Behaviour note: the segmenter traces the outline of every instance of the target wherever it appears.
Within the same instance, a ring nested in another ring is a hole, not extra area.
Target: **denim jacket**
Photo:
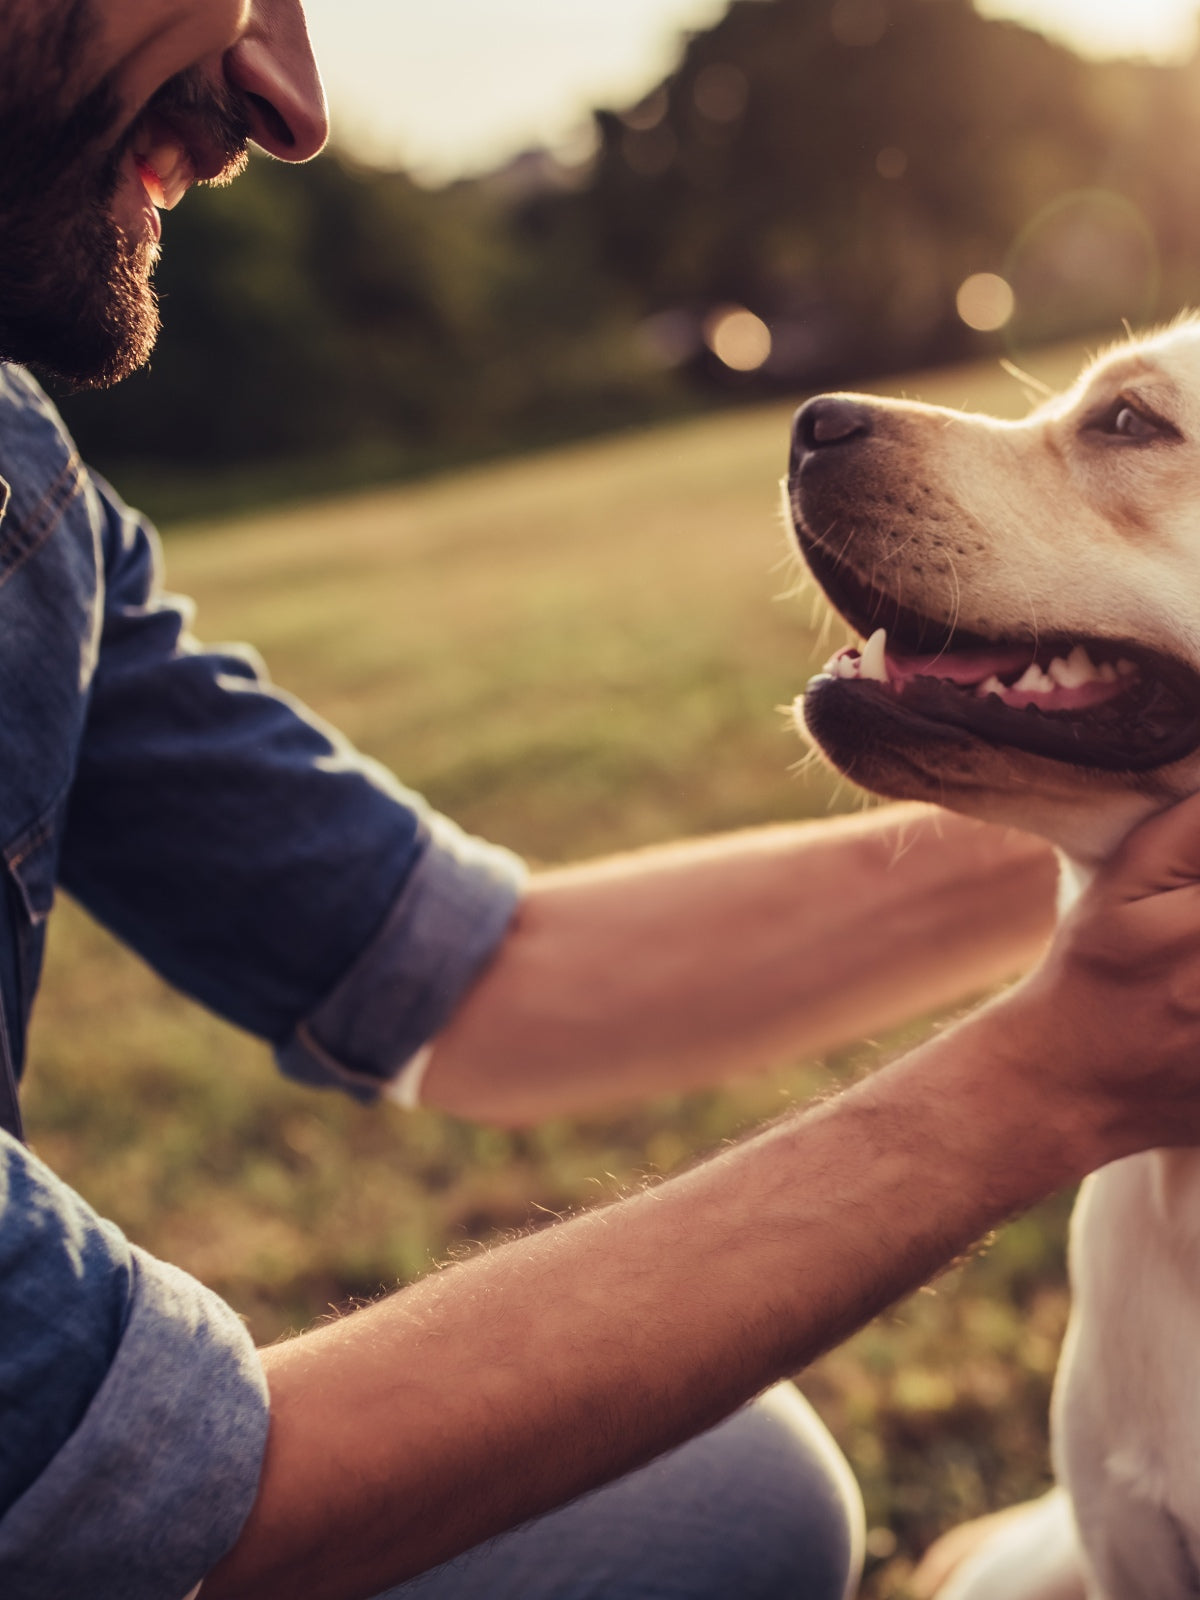
[[[242,648],[207,652],[190,636],[190,606],[163,592],[155,533],[82,464],[48,399],[22,370],[0,364],[0,1125],[19,1136],[16,1096],[48,918],[59,883],[173,984],[273,1045],[282,1068],[299,1079],[373,1099],[444,1023],[503,937],[520,891],[521,868],[510,855],[468,838],[269,682],[258,658]],[[162,1555],[162,1530],[147,1544],[130,1506],[163,1504],[145,1492],[120,1498],[120,1472],[97,1473],[97,1462],[148,1460],[129,1444],[162,1425],[166,1394],[177,1390],[169,1465],[158,1459],[152,1477],[189,1507],[203,1503],[214,1470],[224,1483],[204,1559],[214,1560],[233,1539],[252,1499],[264,1423],[262,1384],[240,1325],[203,1289],[130,1247],[8,1137],[0,1134],[0,1591],[33,1600],[70,1593],[126,1599],[184,1594],[204,1573],[198,1548]],[[64,1344],[58,1311],[40,1324],[31,1306],[63,1306],[85,1332]],[[150,1552],[144,1582],[129,1565],[132,1548]],[[68,1507],[76,1533],[50,1538]],[[120,1553],[107,1581],[100,1548]],[[194,1359],[204,1389],[187,1380]]]

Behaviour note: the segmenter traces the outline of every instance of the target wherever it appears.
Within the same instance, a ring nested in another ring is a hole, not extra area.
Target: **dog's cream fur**
[[[1200,671],[1200,322],[1186,321],[1146,341],[1127,344],[1096,363],[1070,392],[1017,425],[911,404],[855,398],[872,417],[871,439],[845,447],[846,472],[828,472],[811,499],[821,514],[815,536],[870,583],[918,611],[990,638],[1048,635],[1139,641]],[[1071,1249],[1074,1311],[1054,1397],[1053,1431],[1058,1491],[1005,1524],[949,1581],[938,1600],[1172,1600],[1200,1594],[1200,1152],[1151,1153],[1120,1162],[1088,1181],[1074,1217]],[[1094,771],[982,741],[924,744],[908,730],[890,746],[885,730],[853,747],[824,743],[833,761],[863,786],[885,795],[931,799],[977,816],[1016,824],[1052,839],[1085,880],[1140,819],[1200,787],[1200,753],[1141,774]],[[1159,434],[1129,439],[1108,426],[1123,401],[1164,425]],[[814,529],[813,506],[798,485],[792,484],[794,514]]]

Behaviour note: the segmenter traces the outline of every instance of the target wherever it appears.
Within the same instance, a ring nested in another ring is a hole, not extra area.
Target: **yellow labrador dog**
[[[814,399],[798,413],[789,483],[790,507],[802,553],[828,597],[864,643],[839,652],[809,687],[798,710],[806,731],[835,766],[863,787],[886,796],[925,799],[1042,834],[1059,847],[1078,886],[1142,818],[1200,787],[1200,321],[1116,350],[1090,368],[1069,393],[1016,424],[914,404],[840,394]],[[1053,1423],[1057,1491],[1004,1521],[943,1584],[938,1600],[1176,1600],[1200,1595],[1200,1152],[1148,1153],[1113,1165],[1087,1183],[1072,1225],[1073,1318],[1056,1388]]]

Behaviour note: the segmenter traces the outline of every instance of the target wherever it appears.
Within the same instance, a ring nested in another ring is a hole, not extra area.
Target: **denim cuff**
[[[0,1519],[0,1593],[28,1600],[63,1600],[63,1596],[87,1596],[89,1600],[158,1600],[187,1594],[234,1546],[256,1498],[268,1427],[268,1396],[262,1368],[247,1332],[230,1307],[188,1275],[134,1248],[136,1278],[129,1319],[115,1360],[78,1428],[36,1482]]]
[[[289,1077],[316,1087],[336,1087],[365,1102],[376,1101],[418,1053],[445,1026],[502,941],[521,898],[528,870],[514,854],[469,836],[436,813],[428,818],[429,841],[384,925],[344,979],[275,1054],[280,1067]]]

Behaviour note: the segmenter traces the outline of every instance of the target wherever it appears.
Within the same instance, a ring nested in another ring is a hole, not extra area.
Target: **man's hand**
[[[1011,1020],[1014,1065],[1038,1097],[1063,1096],[1063,1104],[1092,1119],[1098,1143],[1089,1167],[1147,1147],[1200,1144],[1200,797],[1193,797],[1140,827],[1068,914],[1041,966],[994,1008]]]

